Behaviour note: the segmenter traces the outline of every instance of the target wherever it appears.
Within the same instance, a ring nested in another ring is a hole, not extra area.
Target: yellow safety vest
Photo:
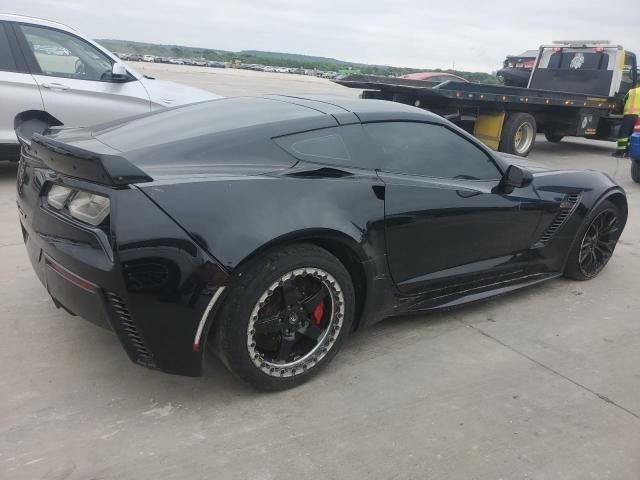
[[[640,87],[637,87],[630,90],[627,95],[624,110],[624,115],[640,115]]]

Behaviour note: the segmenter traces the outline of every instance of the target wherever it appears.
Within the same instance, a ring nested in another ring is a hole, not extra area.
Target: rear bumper
[[[135,188],[108,192],[112,201],[111,226],[108,232],[82,225],[47,208],[39,191],[46,191],[51,172],[37,170],[26,173],[27,180],[40,186],[37,196],[26,184],[18,192],[18,206],[25,245],[34,270],[56,305],[95,324],[114,331],[131,360],[140,365],[170,373],[191,376],[200,375],[202,370],[202,348],[210,322],[205,312],[210,301],[226,279],[226,275],[213,260],[194,243],[185,232]],[[199,345],[193,345],[199,333]],[[77,182],[65,179],[67,185]]]

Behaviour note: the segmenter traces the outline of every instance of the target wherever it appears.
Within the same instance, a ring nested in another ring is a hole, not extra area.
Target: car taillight
[[[100,225],[109,214],[110,210],[110,202],[109,198],[91,193],[78,191],[68,205],[68,209],[71,216],[79,220],[95,226]]]
[[[634,132],[640,132],[640,118],[637,118],[634,127]]]
[[[67,209],[70,216],[76,219],[94,226],[99,226],[110,213],[110,201],[108,197],[88,192],[73,189],[59,185],[52,185],[47,195],[47,201],[48,205],[57,210]]]

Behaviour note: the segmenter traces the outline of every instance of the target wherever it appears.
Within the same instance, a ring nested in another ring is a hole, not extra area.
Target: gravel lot
[[[443,314],[390,320],[354,336],[334,363],[314,380],[293,391],[260,395],[239,382],[212,358],[202,379],[182,378],[142,369],[130,363],[114,336],[54,307],[29,265],[19,232],[14,195],[15,165],[0,164],[0,365],[0,479],[297,479],[303,478],[378,479],[594,479],[637,480],[640,476],[640,301],[637,290],[640,267],[640,185],[631,183],[628,160],[610,158],[614,144],[569,140],[555,146],[539,139],[531,158],[553,167],[602,169],[622,184],[629,194],[630,220],[613,259],[599,278],[585,283],[557,280],[492,301]],[[300,92],[357,94],[325,80],[282,74],[136,63],[136,67],[150,75],[196,85],[224,95],[276,92]]]

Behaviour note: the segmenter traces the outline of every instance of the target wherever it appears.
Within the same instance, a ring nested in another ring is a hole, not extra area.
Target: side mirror
[[[112,69],[111,76],[113,81],[118,82],[122,82],[128,80],[128,73],[125,66],[121,63],[117,62],[113,64]]]
[[[500,183],[500,189],[506,193],[512,193],[515,188],[523,188],[529,186],[533,179],[532,173],[527,170],[515,165],[510,165],[504,175]]]

